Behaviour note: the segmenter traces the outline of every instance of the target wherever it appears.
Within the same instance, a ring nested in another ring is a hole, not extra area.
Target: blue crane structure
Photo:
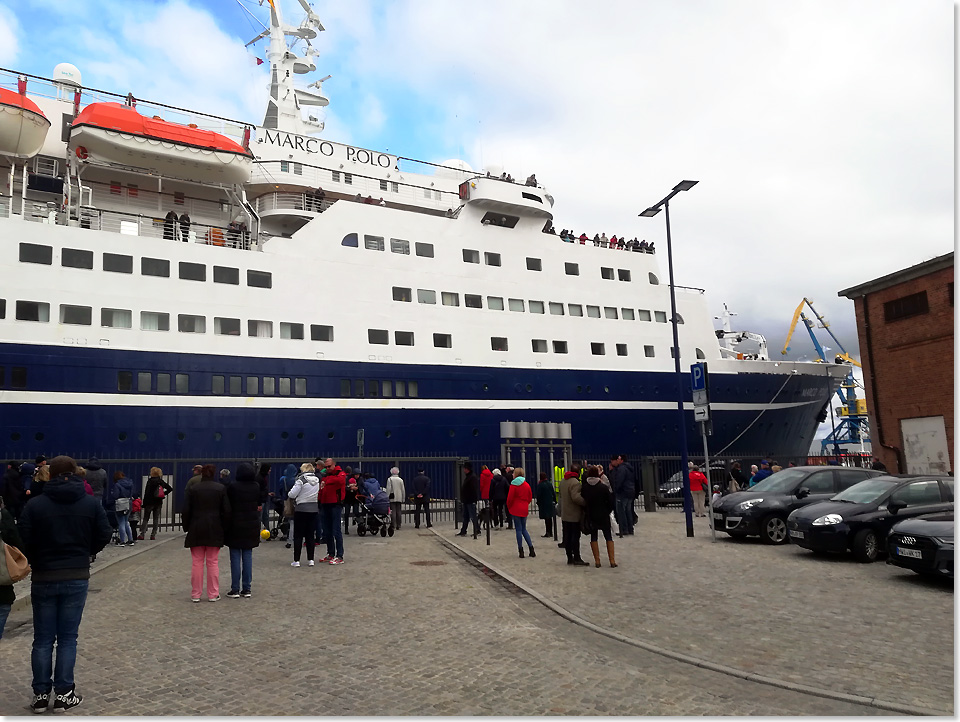
[[[834,422],[832,431],[821,441],[822,449],[834,448],[834,453],[839,454],[839,445],[869,443],[869,427],[865,399],[857,398],[856,389],[859,385],[854,376],[852,368],[836,392],[842,404],[837,410],[840,417],[839,425]],[[827,363],[825,348],[821,345],[814,332],[814,326],[825,329],[842,353],[835,354],[834,363],[840,364],[848,363],[861,368],[861,364],[848,355],[842,344],[832,332],[826,319],[817,312],[810,300],[804,297],[795,312],[781,354],[786,355],[790,350],[790,341],[799,319],[802,320],[816,351],[821,363]],[[819,326],[803,312],[806,304],[817,320]],[[833,406],[830,410],[833,421]]]

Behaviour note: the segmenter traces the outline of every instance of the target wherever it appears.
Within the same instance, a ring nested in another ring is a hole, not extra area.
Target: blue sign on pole
[[[706,363],[697,363],[691,365],[691,383],[693,391],[700,391],[706,389]]]

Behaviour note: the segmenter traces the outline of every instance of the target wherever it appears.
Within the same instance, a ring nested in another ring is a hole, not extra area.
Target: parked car
[[[887,539],[888,563],[908,569],[927,576],[953,579],[954,541],[954,513],[950,512],[929,514],[899,522],[892,527]]]
[[[682,491],[683,477],[682,471],[678,471],[670,476],[666,481],[661,482],[658,486],[658,494],[656,500],[657,505],[661,507],[676,504],[683,505],[683,495]],[[709,477],[712,485],[723,484],[727,476],[726,465],[722,462],[711,463]],[[710,495],[708,492],[707,498],[709,502]]]
[[[831,500],[809,505],[793,511],[787,518],[788,534],[791,542],[804,548],[819,552],[843,552],[850,550],[859,562],[872,562],[885,551],[887,535],[896,522],[926,514],[953,511],[953,479],[948,477],[918,476],[893,476],[885,475],[863,481],[834,496]]]
[[[712,510],[715,528],[735,538],[759,535],[766,544],[783,544],[787,542],[787,517],[792,511],[813,503],[828,500],[836,494],[870,477],[879,476],[883,472],[867,469],[832,466],[800,466],[784,469],[764,479],[745,491],[735,492],[720,498]]]

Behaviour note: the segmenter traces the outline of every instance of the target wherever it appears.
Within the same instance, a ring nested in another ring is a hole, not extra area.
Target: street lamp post
[[[667,249],[671,313],[675,369],[677,385],[677,398],[681,451],[681,465],[686,533],[689,538],[695,536],[692,517],[692,500],[689,485],[689,476],[687,446],[687,438],[685,426],[683,379],[681,370],[674,276],[672,258],[672,248],[669,209],[669,202],[677,193],[691,189],[698,181],[683,180],[675,187],[669,195],[656,204],[649,207],[639,215],[643,217],[654,217],[662,206],[665,211]]]

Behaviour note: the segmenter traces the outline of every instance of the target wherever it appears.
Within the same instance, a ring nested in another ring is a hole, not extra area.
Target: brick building
[[[954,257],[953,252],[842,291],[837,295],[854,300],[873,451],[891,473],[941,473],[953,470],[954,413]]]

